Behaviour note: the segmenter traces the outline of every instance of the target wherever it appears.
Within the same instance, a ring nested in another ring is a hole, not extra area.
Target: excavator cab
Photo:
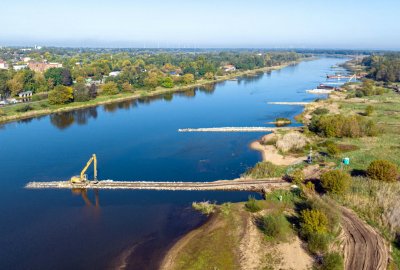
[[[88,168],[91,164],[93,161],[94,167],[94,181],[97,182],[97,158],[95,154],[94,153],[85,166],[82,170],[80,174],[80,175],[75,176],[71,177],[70,182],[73,183],[84,183],[88,181],[89,181],[87,174],[85,174]]]

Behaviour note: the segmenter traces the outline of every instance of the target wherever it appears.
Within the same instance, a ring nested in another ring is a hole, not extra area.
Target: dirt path
[[[386,270],[389,258],[389,251],[384,239],[370,226],[362,221],[351,211],[342,207],[341,209],[342,215],[343,241],[343,248],[345,259],[345,269],[352,270]]]

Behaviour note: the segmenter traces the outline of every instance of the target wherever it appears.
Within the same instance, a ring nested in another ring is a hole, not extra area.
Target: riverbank
[[[33,106],[34,110],[23,112],[17,112],[10,107],[6,107],[0,108],[0,110],[5,111],[5,115],[0,115],[0,124],[2,124],[19,120],[28,119],[40,116],[71,111],[108,104],[116,103],[124,101],[140,99],[140,98],[153,97],[171,93],[182,92],[194,88],[229,80],[243,76],[256,74],[260,72],[266,72],[281,69],[290,65],[293,65],[305,60],[311,60],[307,58],[296,61],[289,62],[278,66],[267,67],[251,70],[241,71],[218,77],[212,80],[200,80],[192,84],[183,86],[178,86],[171,88],[166,88],[158,87],[154,90],[150,91],[140,91],[133,93],[122,93],[112,96],[99,96],[95,99],[85,102],[75,102],[63,105],[49,105],[47,101],[42,101],[36,102]],[[22,106],[29,105],[29,103],[16,105],[14,106]]]
[[[160,269],[164,270],[197,269],[244,269],[248,270],[265,269],[308,269],[311,267],[313,260],[302,247],[300,239],[293,232],[289,231],[286,239],[277,242],[265,237],[258,223],[262,217],[279,209],[289,215],[291,215],[293,210],[291,203],[283,203],[276,200],[265,201],[260,204],[261,210],[256,213],[252,213],[246,210],[245,203],[226,203],[216,207],[215,212],[211,215],[206,223],[181,238],[169,251],[162,262]],[[278,195],[272,193],[271,198]]]

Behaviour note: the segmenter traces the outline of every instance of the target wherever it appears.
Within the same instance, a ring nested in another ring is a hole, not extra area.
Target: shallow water
[[[7,124],[0,128],[0,167],[1,171],[0,208],[0,269],[106,269],[124,265],[129,269],[154,269],[168,246],[179,236],[202,223],[205,219],[190,209],[191,201],[208,200],[220,202],[246,200],[249,193],[229,192],[110,191],[102,190],[98,192],[74,193],[68,190],[26,190],[22,187],[29,181],[65,180],[78,173],[92,153],[98,154],[99,179],[129,180],[204,181],[236,178],[260,159],[260,154],[248,148],[250,142],[260,137],[264,133],[177,133],[178,128],[189,128],[235,126],[266,126],[277,117],[291,118],[302,111],[302,106],[267,105],[268,101],[309,101],[319,97],[305,92],[323,82],[327,73],[331,72],[330,67],[347,59],[324,58],[313,61],[308,61],[276,71],[238,79],[174,94],[168,94],[160,97],[124,102]]]

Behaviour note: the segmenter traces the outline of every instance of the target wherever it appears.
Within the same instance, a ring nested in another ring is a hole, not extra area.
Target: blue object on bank
[[[350,164],[350,159],[347,157],[343,159],[343,164],[348,165]]]

